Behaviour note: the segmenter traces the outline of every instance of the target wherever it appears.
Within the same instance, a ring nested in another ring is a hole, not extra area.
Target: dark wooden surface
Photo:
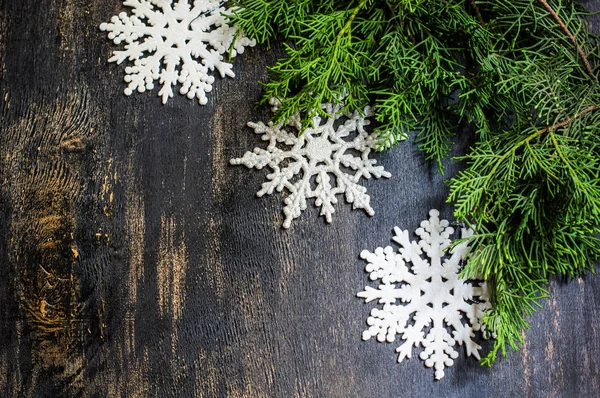
[[[122,9],[118,0],[0,0],[0,182],[0,397],[146,397],[389,397],[393,396],[494,397],[591,397],[600,395],[600,280],[597,275],[550,285],[552,297],[531,321],[523,349],[500,360],[490,371],[461,355],[442,381],[434,382],[432,371],[416,358],[396,364],[395,345],[360,341],[370,308],[355,296],[368,282],[359,251],[389,244],[394,225],[413,230],[433,206],[449,217],[452,209],[444,203],[446,189],[441,178],[409,143],[376,157],[394,175],[390,180],[366,181],[377,214],[372,218],[339,204],[332,225],[326,225],[312,206],[286,231],[282,230],[281,196],[254,197],[267,172],[228,166],[228,160],[260,144],[245,123],[267,118],[265,111],[252,109],[261,92],[256,80],[266,80],[265,66],[274,62],[277,52],[256,48],[235,59],[236,79],[217,79],[207,107],[178,95],[163,107],[156,91],[124,97],[123,67],[106,63],[110,52],[116,48],[97,27]],[[588,1],[588,8],[599,8],[600,1]],[[450,164],[447,176],[456,172],[458,165]]]

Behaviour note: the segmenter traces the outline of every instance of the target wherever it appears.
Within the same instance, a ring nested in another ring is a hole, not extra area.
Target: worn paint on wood
[[[522,350],[500,360],[491,370],[482,368],[473,360],[460,357],[439,383],[417,358],[397,364],[393,345],[360,341],[370,307],[354,296],[368,281],[359,251],[389,244],[394,225],[413,230],[434,206],[449,216],[444,182],[409,143],[377,157],[394,176],[386,181],[366,181],[377,214],[371,218],[340,203],[332,225],[325,225],[316,208],[309,208],[288,232],[281,229],[281,196],[255,197],[266,172],[229,167],[227,161],[262,143],[245,124],[268,117],[268,109],[252,109],[261,92],[256,80],[267,80],[265,66],[272,63],[280,50],[252,49],[235,59],[236,79],[217,79],[206,107],[177,95],[163,107],[155,91],[123,97],[123,67],[106,62],[113,46],[97,26],[121,10],[120,1],[49,0],[0,1],[0,315],[0,395],[8,397],[106,396],[111,397],[227,397],[503,396],[546,397],[596,396],[600,382],[600,281],[595,275],[551,285],[552,298],[532,320]],[[457,171],[458,164],[447,167],[449,176]],[[600,1],[587,1],[587,6],[599,8]]]

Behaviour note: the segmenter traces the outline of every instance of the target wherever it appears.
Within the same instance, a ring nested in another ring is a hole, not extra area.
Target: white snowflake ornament
[[[464,345],[468,356],[472,355],[478,359],[481,347],[473,339],[476,331],[485,332],[482,322],[483,313],[490,307],[486,283],[482,281],[471,282],[460,279],[461,261],[465,259],[468,249],[468,243],[457,244],[448,254],[446,249],[451,244],[450,237],[454,232],[447,220],[440,220],[438,210],[430,210],[428,219],[414,232],[421,238],[418,242],[410,241],[408,231],[395,227],[393,240],[401,246],[397,253],[391,247],[377,248],[374,253],[364,250],[360,256],[367,261],[366,271],[370,273],[370,279],[382,281],[377,289],[367,287],[357,295],[369,302],[377,299],[382,308],[373,309],[367,321],[369,328],[363,332],[363,341],[375,337],[380,342],[393,342],[398,334],[404,342],[395,350],[399,353],[398,362],[411,357],[413,347],[422,345],[424,349],[419,355],[426,365],[435,369],[435,379],[444,378],[444,368],[452,366],[459,353],[455,349],[456,343]],[[461,233],[463,238],[472,235],[473,231],[462,228]]]
[[[263,169],[266,165],[272,170],[256,196],[270,195],[276,190],[280,192],[285,188],[290,193],[284,200],[284,228],[289,228],[293,219],[298,218],[307,207],[307,199],[314,198],[316,206],[321,208],[321,214],[330,224],[335,205],[338,201],[336,195],[344,193],[347,202],[352,204],[354,209],[363,209],[369,216],[374,214],[366,189],[357,183],[363,177],[388,178],[392,175],[381,166],[376,166],[377,161],[368,157],[377,144],[377,135],[367,133],[365,128],[369,123],[368,116],[373,116],[368,106],[364,111],[364,116],[357,112],[350,114],[340,114],[341,105],[323,104],[322,108],[332,117],[324,119],[317,115],[313,119],[314,128],[308,127],[299,135],[302,128],[300,115],[298,113],[286,123],[247,123],[261,138],[269,143],[266,149],[255,148],[253,152],[246,152],[243,157],[230,160],[231,165],[244,165],[249,168]],[[275,111],[280,103],[276,100],[271,100]]]
[[[173,87],[181,83],[180,93],[191,99],[196,97],[202,105],[207,103],[206,93],[211,91],[214,78],[208,72],[217,69],[222,77],[228,76],[234,77],[232,64],[224,61],[223,56],[234,43],[229,54],[232,58],[244,51],[244,46],[254,46],[256,42],[240,35],[236,38],[237,29],[227,25],[224,13],[223,1],[213,0],[125,0],[122,4],[132,8],[132,15],[122,12],[117,16],[113,16],[110,23],[102,23],[99,29],[109,32],[107,37],[116,44],[125,43],[125,51],[115,51],[109,62],[121,63],[127,59],[134,62],[133,66],[127,66],[124,80],[129,83],[124,93],[130,96],[135,90],[142,92],[154,89],[154,81],[158,80],[162,86],[158,94],[161,98],[164,105],[173,94]]]

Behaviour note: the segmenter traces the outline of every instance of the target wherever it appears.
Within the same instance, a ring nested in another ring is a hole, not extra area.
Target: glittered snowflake
[[[374,253],[364,250],[360,256],[367,261],[366,271],[370,273],[370,279],[382,281],[377,289],[369,287],[357,294],[367,302],[377,300],[383,307],[373,309],[367,321],[369,328],[362,333],[364,341],[374,337],[380,342],[393,342],[398,334],[404,342],[395,350],[399,353],[398,362],[411,357],[413,348],[422,345],[424,349],[419,355],[426,366],[435,368],[435,379],[444,378],[444,368],[452,366],[459,353],[455,350],[456,343],[465,346],[467,354],[479,358],[480,347],[474,340],[476,330],[484,332],[482,321],[483,313],[490,307],[486,284],[481,281],[467,281],[459,278],[461,264],[468,252],[468,243],[460,243],[448,252],[450,237],[454,232],[447,220],[440,220],[438,210],[431,210],[429,220],[423,221],[415,233],[421,238],[418,242],[410,241],[408,231],[395,227],[393,240],[401,246],[397,253],[392,247],[377,248]],[[460,235],[464,238],[472,235],[472,231],[463,228]]]
[[[163,105],[173,94],[173,89],[179,82],[181,86],[179,91],[190,99],[197,97],[200,104],[207,104],[206,93],[211,91],[214,78],[208,72],[216,69],[222,77],[234,75],[231,63],[224,61],[223,53],[229,52],[229,56],[233,57],[244,51],[244,46],[254,46],[255,42],[241,35],[236,36],[237,29],[227,25],[224,13],[223,1],[209,0],[126,0],[122,3],[131,9],[132,16],[124,12],[112,17],[110,23],[102,23],[99,29],[109,32],[107,37],[117,44],[125,42],[125,51],[115,51],[109,62],[121,63],[127,59],[133,62],[133,66],[126,67],[124,80],[129,84],[123,93],[130,96],[135,90],[142,92],[154,89],[154,81],[158,80],[162,87],[158,94],[162,99]]]
[[[313,198],[327,222],[331,222],[338,194],[344,194],[347,202],[352,204],[354,209],[363,209],[368,215],[373,215],[374,211],[370,205],[370,198],[363,186],[359,185],[359,180],[363,177],[388,178],[392,175],[381,166],[376,166],[377,161],[368,157],[377,144],[377,136],[369,133],[364,129],[369,123],[367,117],[372,116],[371,109],[365,108],[363,116],[358,112],[350,114],[341,114],[341,105],[323,104],[322,108],[332,117],[323,118],[317,115],[313,120],[313,127],[307,127],[302,134],[301,116],[297,114],[286,123],[247,123],[261,138],[269,143],[266,149],[256,147],[253,152],[246,152],[242,158],[232,159],[229,163],[259,169],[268,166],[272,171],[256,195],[261,196],[285,189],[290,193],[284,200],[283,212],[285,216],[283,227],[289,228],[293,219],[298,218],[307,207],[307,200]],[[273,99],[274,111],[279,103]]]

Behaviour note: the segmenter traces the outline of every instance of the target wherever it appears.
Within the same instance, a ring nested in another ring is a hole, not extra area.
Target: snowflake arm
[[[216,69],[222,77],[234,77],[232,64],[224,61],[223,54],[229,51],[231,58],[243,52],[245,46],[254,46],[256,42],[236,33],[238,28],[228,26],[222,13],[226,11],[223,1],[213,0],[194,0],[192,7],[189,0],[124,0],[123,5],[131,8],[131,16],[124,12],[112,17],[109,23],[100,24],[100,29],[108,32],[108,38],[118,45],[125,41],[125,49],[115,51],[109,62],[121,63],[127,60],[133,61],[133,65],[126,67],[124,79],[128,84],[123,93],[130,95],[135,91],[142,92],[154,89],[154,81],[158,81],[162,86],[158,93],[164,105],[174,95],[173,88],[180,84],[179,92],[191,99],[196,97],[201,105],[207,103],[206,93],[211,92],[214,79],[208,72]]]
[[[429,219],[422,222],[416,233],[421,238],[418,242],[410,240],[408,231],[395,228],[393,240],[401,246],[397,253],[390,247],[376,249],[374,253],[364,250],[360,256],[367,261],[366,271],[370,273],[370,279],[382,281],[376,290],[368,286],[356,295],[368,302],[376,300],[384,307],[373,309],[367,320],[369,327],[361,336],[366,340],[376,336],[379,342],[393,342],[398,334],[404,342],[397,348],[398,362],[411,357],[412,349],[421,345],[424,349],[419,355],[427,367],[434,368],[436,380],[443,378],[445,368],[453,365],[458,353],[455,349],[456,344],[464,345],[467,355],[478,358],[481,347],[474,340],[476,331],[483,331],[481,322],[484,312],[490,308],[486,284],[482,282],[469,282],[459,279],[460,265],[468,254],[468,243],[457,244],[449,253],[447,249],[451,242],[449,237],[454,231],[446,220],[440,220],[438,210],[431,210]],[[473,231],[462,229],[462,237],[471,236]],[[412,264],[409,270],[407,263]]]
[[[418,347],[423,339],[424,333],[413,327],[410,326],[406,328],[402,338],[405,342],[395,349],[398,354],[398,362],[402,362],[406,358],[412,358],[412,351],[414,347]]]
[[[321,209],[320,213],[329,224],[332,220],[338,194],[344,194],[346,201],[352,205],[354,209],[363,209],[369,216],[374,214],[367,191],[359,182],[362,177],[388,178],[392,176],[380,166],[376,166],[376,160],[368,158],[377,141],[365,131],[364,126],[368,124],[366,117],[373,115],[369,108],[365,109],[365,116],[361,116],[358,112],[351,114],[340,114],[340,105],[322,104],[323,109],[333,117],[328,118],[314,117],[313,122],[314,127],[305,128],[302,135],[297,134],[302,130],[299,115],[295,115],[285,125],[281,122],[277,124],[247,123],[261,139],[270,142],[266,149],[256,149],[252,152],[247,152],[240,158],[232,159],[229,164],[236,165],[242,164],[250,168],[261,168],[268,165],[271,170],[257,195],[272,194],[274,190],[281,191],[285,188],[290,194],[285,198],[283,210],[285,217],[282,227],[290,228],[292,220],[300,216],[307,207],[307,199],[315,199],[315,205]],[[334,122],[342,118],[346,118],[343,124],[338,125]],[[287,131],[284,127],[295,129],[295,133]],[[274,102],[275,110],[278,102]]]
[[[291,226],[291,221],[301,215],[301,212],[307,208],[307,203],[306,198],[308,197],[310,190],[310,186],[308,180],[302,179],[290,188],[291,193],[288,197],[284,199],[284,205],[283,212],[285,216],[283,227],[287,229]]]

